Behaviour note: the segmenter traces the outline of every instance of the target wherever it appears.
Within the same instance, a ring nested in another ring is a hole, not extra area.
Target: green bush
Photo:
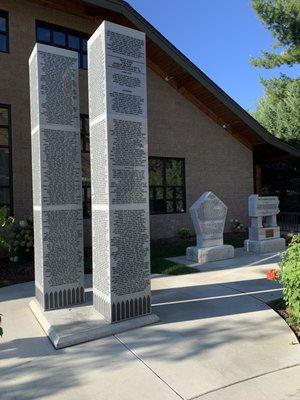
[[[178,236],[182,239],[186,240],[186,239],[190,238],[191,235],[189,229],[182,227],[184,228],[181,228],[178,232]]]
[[[300,324],[300,234],[294,236],[290,244],[287,249],[282,255],[282,261],[280,267],[280,280],[283,285],[283,289],[284,299],[288,307],[292,310],[295,317],[293,322]]]
[[[243,224],[237,219],[232,219],[230,220],[231,226],[231,231],[234,232],[243,232],[245,229]]]
[[[13,235],[13,227],[15,222],[14,218],[9,216],[9,211],[8,207],[4,206],[0,208],[0,249],[10,251],[11,249],[11,243]]]
[[[33,225],[32,221],[28,220],[22,220],[16,223],[14,218],[9,215],[9,211],[7,207],[2,207],[0,210],[0,249],[8,251],[10,262],[16,262],[21,261],[28,258],[32,256],[33,250]]]
[[[32,257],[34,241],[33,234],[33,225],[32,221],[25,219],[27,220],[21,220],[15,228],[14,233],[11,244],[11,254],[10,261],[17,262],[29,258],[31,255]]]

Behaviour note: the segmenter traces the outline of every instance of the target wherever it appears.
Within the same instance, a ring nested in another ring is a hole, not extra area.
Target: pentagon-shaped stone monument
[[[264,253],[277,252],[285,250],[285,239],[280,237],[280,229],[277,223],[277,215],[279,212],[279,199],[275,196],[261,196],[254,194],[249,196],[248,203],[249,216],[251,220],[251,225],[249,228],[249,239],[245,241],[245,250],[249,252]]]
[[[190,212],[197,237],[197,245],[192,247],[188,247],[186,251],[186,258],[201,264],[207,262],[226,259],[234,257],[234,250],[233,246],[223,244],[223,236],[224,228],[227,212],[227,207],[213,192],[204,192],[201,196],[190,208]]]

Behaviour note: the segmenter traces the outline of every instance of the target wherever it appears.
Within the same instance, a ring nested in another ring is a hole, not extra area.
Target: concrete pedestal
[[[213,261],[217,261],[227,259],[234,258],[234,247],[230,245],[222,245],[218,246],[203,248],[199,248],[195,246],[186,248],[186,259],[196,262],[200,264]]]
[[[35,317],[49,338],[56,349],[59,349],[94,340],[109,336],[130,330],[155,323],[159,321],[159,317],[155,314],[151,314],[131,319],[118,323],[110,324],[96,311],[92,305],[73,306],[72,308],[49,311],[44,311],[40,305],[35,299],[28,304]]]
[[[261,241],[247,240],[245,242],[245,251],[250,252],[259,253],[257,254],[270,253],[274,253],[284,251],[286,246],[286,243],[284,238],[274,238],[276,239],[260,240]]]

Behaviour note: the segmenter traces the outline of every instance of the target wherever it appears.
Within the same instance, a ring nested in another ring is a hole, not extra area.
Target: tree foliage
[[[269,69],[280,66],[300,64],[300,0],[252,0],[252,5],[258,16],[271,32],[276,41],[273,47],[282,49],[282,53],[263,51],[261,58],[251,59],[252,65],[262,67]],[[262,79],[261,81],[264,87],[264,97],[259,100],[254,116],[270,133],[283,140],[287,141],[291,144],[300,148],[300,78],[293,79],[283,75],[279,78],[275,78],[267,80]]]
[[[283,65],[290,65],[300,63],[300,0],[253,0],[252,5],[258,16],[266,26],[270,30],[276,41],[272,48],[277,49],[283,49],[280,53],[275,52],[263,51],[261,57],[251,59],[252,65],[267,68],[269,69]]]
[[[300,326],[300,235],[295,235],[292,240],[287,250],[283,253],[280,271],[280,281],[282,282],[284,289],[283,288],[284,299],[287,305],[287,306],[291,308],[294,314],[294,322]]]
[[[275,136],[290,143],[291,144],[300,148],[300,78],[293,79],[283,76],[279,79],[261,80],[265,90],[265,95],[259,100],[257,108],[254,113],[254,117],[271,133]]]

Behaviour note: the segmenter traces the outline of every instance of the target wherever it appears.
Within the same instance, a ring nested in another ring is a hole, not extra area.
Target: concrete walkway
[[[4,316],[5,335],[0,341],[0,400],[66,399],[103,400],[163,399],[239,400],[243,399],[266,400],[300,399],[300,347],[291,331],[282,319],[263,302],[280,297],[281,290],[278,285],[265,279],[265,272],[277,263],[278,259],[275,255],[260,256],[254,255],[246,256],[238,252],[239,257],[233,260],[198,266],[200,273],[175,277],[154,277],[152,283],[154,312],[160,316],[161,323],[111,337],[61,350],[55,350],[37,323],[27,305],[33,294],[33,283],[22,284],[0,289],[0,311]],[[88,275],[87,284],[91,281]]]

